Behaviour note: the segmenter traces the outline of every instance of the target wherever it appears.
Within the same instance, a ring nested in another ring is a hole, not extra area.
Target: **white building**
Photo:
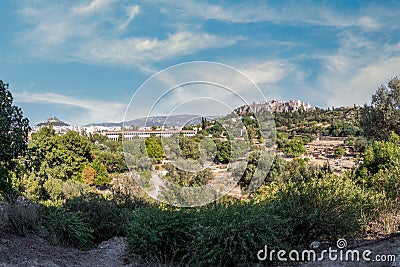
[[[131,140],[136,137],[143,138],[147,138],[152,136],[152,135],[156,136],[165,137],[170,137],[175,134],[180,134],[181,132],[184,136],[191,137],[195,136],[197,133],[197,131],[191,130],[180,130],[182,131],[176,130],[141,130],[137,131],[112,131],[104,132],[103,134],[112,140],[118,140],[119,136],[123,135],[125,139]]]

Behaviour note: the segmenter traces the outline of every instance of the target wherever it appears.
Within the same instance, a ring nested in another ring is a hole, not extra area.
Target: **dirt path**
[[[11,234],[3,233],[0,239],[0,266],[50,266],[54,267],[59,266],[140,266],[129,261],[125,253],[125,239],[121,237],[116,237],[101,243],[94,249],[90,251],[81,251],[74,248],[61,246],[54,246],[50,244],[44,239],[34,234],[29,234],[25,237],[21,237]]]

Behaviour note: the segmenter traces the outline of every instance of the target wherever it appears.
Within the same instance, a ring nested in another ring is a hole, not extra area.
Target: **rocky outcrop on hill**
[[[269,100],[271,101],[256,102],[250,103],[252,104],[242,106],[234,110],[235,114],[244,115],[248,114],[261,112],[265,111],[274,112],[286,112],[303,111],[307,111],[315,109],[307,102],[302,101],[298,100],[291,100],[287,102],[280,102],[276,100]]]

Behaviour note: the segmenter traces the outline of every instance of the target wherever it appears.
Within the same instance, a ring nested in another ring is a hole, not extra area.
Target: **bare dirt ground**
[[[95,249],[88,251],[81,251],[75,248],[60,246],[53,246],[40,236],[33,234],[29,234],[25,237],[21,237],[13,234],[3,233],[0,238],[0,266],[41,266],[45,267],[50,266],[52,267],[61,266],[141,266],[126,256],[125,251],[126,244],[124,237],[115,237],[98,245]]]
[[[121,266],[143,266],[133,259],[128,257],[125,253],[126,241],[124,237],[115,237],[98,245],[95,249],[88,251],[82,251],[69,247],[51,245],[43,238],[35,234],[29,234],[25,237],[21,237],[13,234],[3,233],[0,239],[0,267],[19,266],[41,266],[45,267],[49,266],[53,267],[60,266],[108,266],[112,267]],[[400,235],[385,239],[354,242],[349,242],[348,249],[356,249],[360,251],[360,256],[363,251],[368,250],[372,251],[370,258],[374,260],[376,255],[396,255],[396,262],[381,262],[373,261],[369,262],[361,261],[331,261],[326,258],[324,261],[301,263],[285,263],[275,265],[282,267],[294,266],[317,267],[323,266],[332,267],[356,267],[360,266],[373,267],[396,267],[400,266]],[[262,264],[254,266],[263,266]]]

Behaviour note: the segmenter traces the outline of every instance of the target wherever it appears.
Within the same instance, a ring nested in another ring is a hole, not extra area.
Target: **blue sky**
[[[143,0],[139,1],[94,0],[80,1],[0,1],[0,79],[9,83],[17,105],[21,107],[33,125],[53,115],[69,123],[78,125],[93,122],[122,121],[126,107],[135,91],[145,80],[158,71],[175,64],[195,60],[216,61],[237,68],[257,83],[267,99],[289,100],[296,99],[308,101],[314,106],[327,107],[367,103],[378,86],[385,83],[400,72],[400,2],[396,1],[227,1],[193,1],[189,0],[161,1]],[[148,98],[153,98],[155,93],[147,89]]]

